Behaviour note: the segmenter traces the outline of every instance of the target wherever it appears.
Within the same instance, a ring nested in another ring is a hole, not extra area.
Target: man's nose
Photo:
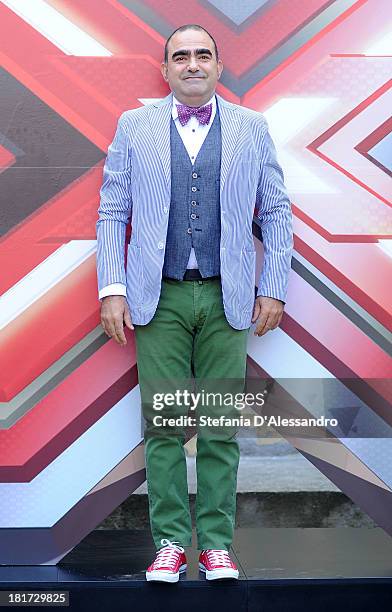
[[[197,59],[193,56],[191,56],[189,60],[189,69],[194,70],[194,69],[198,69],[198,64]]]

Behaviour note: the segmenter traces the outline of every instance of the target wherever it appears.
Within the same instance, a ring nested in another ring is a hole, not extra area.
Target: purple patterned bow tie
[[[196,116],[200,124],[204,125],[209,123],[211,117],[212,109],[212,103],[201,107],[192,107],[181,104],[176,104],[179,119],[182,126],[186,125],[192,115]]]

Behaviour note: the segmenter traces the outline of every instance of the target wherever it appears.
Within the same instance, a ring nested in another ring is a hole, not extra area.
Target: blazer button
[[[164,244],[163,242],[159,242],[157,246],[158,246],[158,249],[162,249],[164,248]]]
[[[188,234],[191,234],[192,233],[192,229],[190,228],[188,228],[187,231]]]

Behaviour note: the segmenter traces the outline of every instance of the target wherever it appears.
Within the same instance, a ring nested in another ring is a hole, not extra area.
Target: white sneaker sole
[[[238,579],[239,575],[239,571],[231,568],[225,568],[214,570],[207,570],[203,564],[199,562],[199,570],[205,572],[207,581],[208,580],[224,579],[231,578]]]
[[[150,572],[146,572],[146,580],[149,581],[163,582],[174,583],[178,582],[179,578],[179,574],[185,572],[187,568],[187,564],[183,564],[179,569],[179,572],[175,573],[165,571],[155,570]]]

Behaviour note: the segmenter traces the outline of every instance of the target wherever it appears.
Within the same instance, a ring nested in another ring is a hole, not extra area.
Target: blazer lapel
[[[240,113],[238,113],[234,105],[227,101],[217,94],[216,95],[217,101],[219,106],[221,125],[221,141],[222,143],[221,160],[220,192],[222,192],[236,145],[238,141],[238,137],[242,118]]]
[[[157,151],[162,163],[164,176],[167,184],[167,188],[170,194],[171,184],[171,165],[170,142],[170,121],[172,109],[172,93],[149,108],[149,118],[151,130],[153,134],[156,148]]]

